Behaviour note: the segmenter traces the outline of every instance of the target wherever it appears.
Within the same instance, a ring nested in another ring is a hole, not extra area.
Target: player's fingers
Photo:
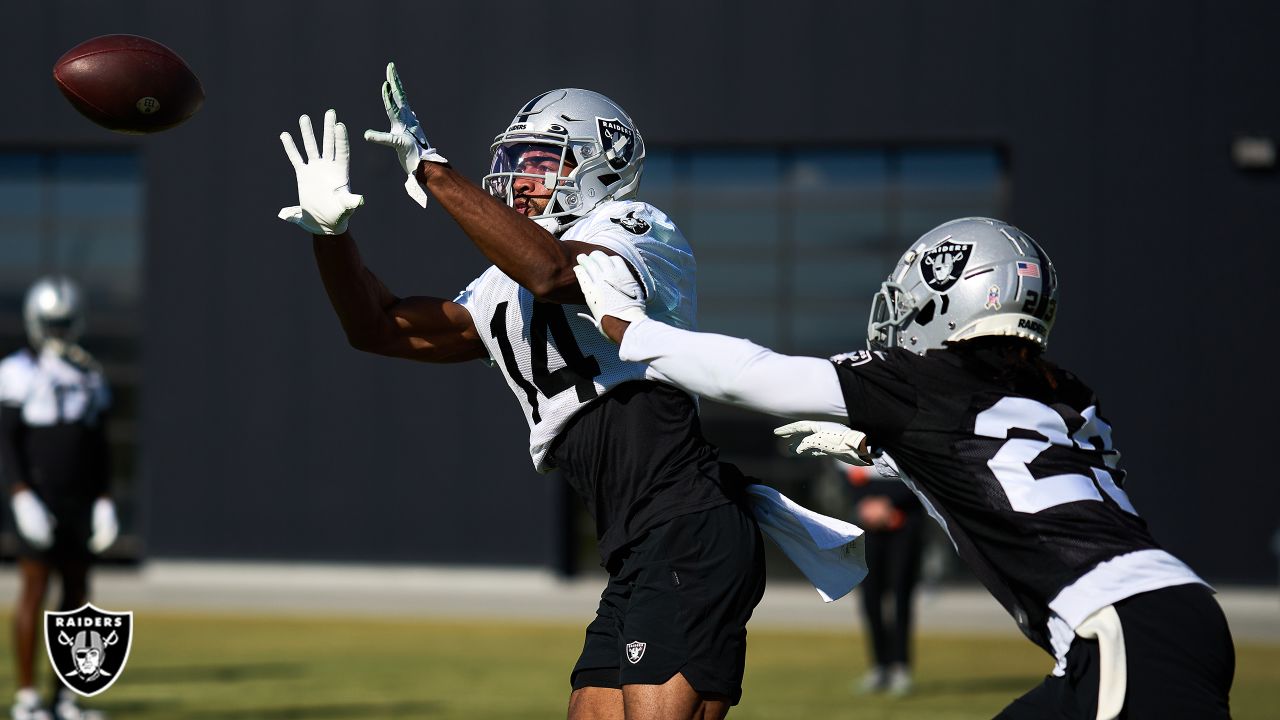
[[[589,254],[580,253],[576,256],[577,268],[581,268],[589,280],[591,278],[592,262]]]
[[[613,279],[619,283],[633,280],[629,266],[624,259],[619,256],[613,255],[609,255],[604,258],[604,261],[607,265]]]
[[[386,146],[395,147],[395,136],[390,133],[371,130],[366,130],[363,138],[367,141]]]
[[[339,200],[344,208],[348,210],[353,210],[363,205],[364,203],[364,196],[362,195],[345,192],[340,194]]]
[[[781,437],[788,436],[798,433],[805,433],[810,432],[810,425],[809,421],[797,421],[775,428],[773,431],[774,434]]]
[[[335,124],[334,131],[333,145],[329,149],[331,155],[336,163],[343,167],[348,167],[350,150],[348,130],[344,123],[339,122]]]
[[[590,285],[592,281],[589,273],[585,267],[581,264],[582,259],[586,257],[583,255],[578,255],[579,264],[574,266],[573,270],[580,287]]]
[[[294,140],[288,132],[284,132],[279,136],[287,156],[295,169],[300,169],[303,163]]]
[[[393,62],[389,62],[387,68],[387,80],[391,87],[392,96],[397,108],[404,108],[407,104],[407,96],[404,90],[402,82]]]
[[[325,112],[323,131],[322,148],[322,156],[327,159],[334,160],[334,155],[336,116],[336,110],[330,109]]]
[[[314,131],[310,117],[304,113],[299,119],[300,134],[307,156],[308,162],[315,161],[319,156],[319,152],[316,143]]]
[[[389,118],[393,121],[397,119],[398,113],[394,100],[391,93],[391,87],[388,82],[384,82],[381,89],[381,92],[384,109]]]
[[[825,445],[817,433],[806,437],[796,445],[794,452],[798,455],[809,455],[809,456],[826,454],[824,453]]]
[[[608,256],[601,251],[595,250],[590,253],[587,258],[587,264],[590,269],[594,280],[606,275],[606,267],[605,262]]]
[[[288,221],[294,221],[301,218],[302,214],[302,210],[300,206],[289,206],[281,209],[278,213],[278,218]]]

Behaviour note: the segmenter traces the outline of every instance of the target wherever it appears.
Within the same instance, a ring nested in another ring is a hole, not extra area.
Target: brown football
[[[187,64],[171,49],[149,38],[125,34],[112,34],[93,38],[75,46],[58,59],[53,68],[54,79],[60,91],[79,112],[97,124],[114,131],[133,134],[153,133],[174,127],[184,122],[200,109],[204,99],[204,91],[200,81]]]

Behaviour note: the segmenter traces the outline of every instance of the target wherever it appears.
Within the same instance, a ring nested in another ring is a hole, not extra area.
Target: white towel
[[[863,530],[850,523],[814,512],[796,503],[772,488],[757,483],[745,487],[751,510],[762,530],[787,556],[815,587],[824,601],[831,602],[846,595],[867,576]]]

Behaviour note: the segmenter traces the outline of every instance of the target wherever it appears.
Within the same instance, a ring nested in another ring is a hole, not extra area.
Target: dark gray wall
[[[1280,236],[1276,173],[1246,174],[1231,166],[1228,144],[1236,133],[1280,134],[1280,100],[1268,83],[1280,51],[1270,34],[1280,23],[1280,5],[1261,2],[789,2],[658,2],[623,4],[245,2],[107,3],[68,0],[8,7],[2,48],[9,112],[0,115],[0,144],[137,145],[145,154],[149,176],[144,457],[147,537],[152,555],[340,558],[544,564],[555,554],[558,486],[528,469],[522,420],[497,374],[480,366],[423,367],[361,355],[347,348],[311,265],[306,235],[274,218],[278,207],[294,202],[293,178],[276,139],[299,115],[336,107],[355,136],[385,123],[377,97],[384,62],[395,59],[432,141],[473,178],[482,174],[488,142],[527,97],[555,85],[597,88],[629,108],[650,143],[972,141],[1000,144],[1011,159],[1012,220],[1046,244],[1060,269],[1064,290],[1052,355],[1097,386],[1126,456],[1131,494],[1160,539],[1216,581],[1274,581],[1276,563],[1267,549],[1280,505],[1269,449],[1275,398],[1261,349],[1272,323],[1262,265],[1264,240]],[[182,128],[142,140],[112,135],[75,116],[49,80],[49,67],[62,52],[86,37],[129,31],[157,38],[182,54],[203,78],[208,99],[202,112]],[[352,185],[368,199],[351,224],[370,266],[398,293],[451,295],[486,263],[435,206],[420,212],[403,194],[387,153],[355,141]]]

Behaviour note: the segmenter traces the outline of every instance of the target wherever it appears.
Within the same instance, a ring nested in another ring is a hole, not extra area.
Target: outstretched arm
[[[485,357],[487,353],[473,323],[470,313],[461,305],[445,299],[428,297],[398,298],[362,263],[357,246],[348,231],[338,235],[313,235],[313,251],[326,291],[351,345],[361,351],[428,362],[457,362]]]
[[[633,323],[618,323],[619,357],[624,360],[648,363],[650,377],[668,382],[709,399],[786,418],[849,420],[833,363],[820,358],[782,355],[744,339],[679,329],[649,318]]]
[[[467,310],[458,304],[438,298],[397,298],[365,267],[347,228],[349,216],[363,203],[363,198],[349,191],[349,146],[346,127],[337,121],[333,109],[326,112],[322,145],[317,145],[310,118],[304,114],[299,120],[300,135],[306,154],[305,160],[288,132],[281,135],[281,141],[297,176],[299,205],[283,208],[278,216],[311,231],[316,262],[329,297],[351,344],[356,348],[374,353],[431,362],[453,362],[484,357],[486,353]]]
[[[619,345],[619,356],[622,360],[648,363],[651,378],[667,382],[710,399],[788,418],[847,420],[844,399],[833,364],[820,358],[781,355],[743,339],[679,329],[646,317],[639,287],[621,258],[596,253],[578,258],[576,272],[586,300],[602,332]]]
[[[541,301],[581,304],[583,298],[573,271],[576,255],[603,248],[572,241],[562,242],[539,225],[492,197],[480,187],[458,173],[428,140],[418,118],[410,105],[394,62],[386,66],[386,79],[382,86],[382,100],[390,125],[389,132],[366,130],[365,139],[394,150],[408,177],[405,187],[410,197],[423,207],[427,205],[427,191],[441,204],[478,248],[495,265]]]
[[[596,250],[613,251],[576,241],[561,241],[539,225],[493,197],[449,166],[423,161],[419,167],[418,176],[430,193],[451,216],[463,231],[491,262],[540,300],[568,304],[582,304],[584,299],[573,271],[576,255]]]

